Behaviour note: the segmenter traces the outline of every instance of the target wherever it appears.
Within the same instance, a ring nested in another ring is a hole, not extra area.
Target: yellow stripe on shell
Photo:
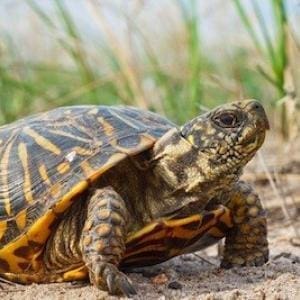
[[[126,244],[131,242],[135,240],[137,240],[141,237],[145,236],[146,235],[153,230],[158,226],[158,225],[157,221],[156,223],[152,223],[146,226],[140,230],[139,230],[128,236],[126,240]]]
[[[66,162],[64,162],[62,163],[57,166],[57,170],[60,174],[64,174],[68,171],[70,170],[70,164]]]
[[[219,216],[223,217],[224,213],[224,209],[225,208],[221,207],[217,209],[210,212],[216,216],[204,224],[202,222],[203,216],[200,214],[190,216],[185,218],[179,219],[167,220],[163,220],[160,222],[154,222],[146,226],[140,230],[128,236],[126,243],[129,243],[141,239],[140,241],[137,241],[136,245],[147,240],[155,239],[161,236],[160,233],[167,228],[172,229],[172,237],[186,237],[187,239],[192,238],[200,233],[204,232],[206,230],[210,227],[214,225],[218,222],[218,218]],[[190,229],[190,230],[182,228],[182,226],[187,225],[194,222],[199,222],[199,226],[198,229]],[[153,235],[150,234],[158,225],[162,226],[161,230],[157,232]],[[225,223],[228,224],[228,222]]]
[[[26,144],[22,143],[21,142],[18,146],[18,154],[23,168],[24,174],[23,188],[24,196],[26,200],[28,203],[32,203],[33,199],[32,190],[31,178],[30,177],[28,161],[28,153]]]
[[[49,228],[53,222],[56,216],[52,211],[48,211],[48,212],[35,222],[31,228],[29,229],[27,233],[21,236],[18,239],[11,242],[4,246],[0,251],[0,259],[4,260],[8,263],[9,267],[9,272],[14,273],[21,273],[25,271],[20,267],[19,263],[29,263],[33,266],[38,264],[33,263],[34,257],[39,255],[43,245],[49,236],[51,232]],[[41,248],[32,250],[32,257],[25,258],[18,256],[14,254],[16,250],[22,247],[29,247],[29,240],[36,242],[41,244]]]
[[[77,155],[86,156],[91,155],[96,151],[92,149],[89,149],[77,146],[78,147],[74,147],[72,150],[73,153],[74,151]]]
[[[189,217],[180,219],[170,220],[163,220],[151,223],[140,230],[128,236],[126,243],[129,243],[133,241],[137,240],[136,246],[137,245],[144,242],[148,240],[157,240],[157,239],[166,237],[164,232],[169,228],[174,229],[181,228],[179,227],[196,221],[200,222],[199,223],[199,226],[201,226],[201,222],[202,218],[200,215],[194,215]],[[157,226],[162,226],[161,230],[160,230],[154,234],[150,234]],[[185,234],[190,232],[190,230],[185,230]],[[178,230],[176,234],[177,236],[178,234]],[[178,236],[182,237],[182,234]],[[182,227],[181,230],[183,230]],[[173,233],[172,236],[174,236]]]
[[[9,271],[13,273],[22,273],[24,270],[20,267],[19,263],[30,263],[33,269],[37,272],[41,265],[38,263],[37,259],[43,249],[44,245],[51,233],[51,226],[58,216],[58,214],[63,213],[72,203],[73,197],[84,191],[88,186],[88,182],[84,180],[75,185],[68,193],[66,193],[62,199],[58,201],[54,207],[46,212],[29,228],[26,234],[22,235],[17,239],[4,246],[0,251],[0,258],[9,264]],[[110,159],[98,170],[91,174],[89,178],[92,180],[96,180],[100,175],[126,157],[127,155],[123,153],[116,153],[110,157]],[[29,241],[41,244],[40,248],[36,247],[32,255],[32,259],[29,260],[15,255],[14,252],[20,248],[29,246]],[[0,221],[0,231],[2,228],[4,233],[6,229],[6,223]],[[143,145],[143,149],[151,145],[155,141],[148,138],[148,145]],[[57,185],[56,191],[59,192],[60,185]],[[70,275],[66,275],[67,278]]]
[[[52,185],[49,190],[52,197],[55,198],[59,198],[62,190],[62,184],[58,182],[58,183]]]
[[[149,147],[155,143],[155,139],[147,135],[141,135],[140,138],[138,145],[132,148],[127,148],[117,145],[117,140],[112,140],[110,143],[114,148],[123,153],[125,153],[129,155],[133,155],[148,147]]]
[[[97,170],[98,169],[92,169],[91,165],[90,167],[89,165],[89,169],[84,170],[88,173],[88,177],[91,182],[95,181],[97,179],[105,172],[120,161],[126,158],[127,155],[123,153],[116,153],[112,155],[106,163]],[[84,165],[87,167],[87,164],[85,163],[81,163],[81,166]]]
[[[201,226],[202,216],[197,214],[198,215],[194,215],[184,218],[181,219],[167,220],[163,222],[169,227],[178,227],[183,226],[189,224],[193,222],[199,222],[199,226],[200,224]]]
[[[89,163],[88,161],[83,161],[80,165],[81,168],[87,178],[89,178],[95,171]]]
[[[132,259],[136,259],[133,257],[139,254],[153,251],[157,252],[160,251],[165,254],[168,249],[167,249],[162,240],[162,245],[157,244],[151,245],[151,244],[136,250],[135,251],[133,247],[133,251],[127,252],[126,251],[124,255],[122,258],[123,261],[126,260],[126,263]],[[142,261],[146,261],[144,257],[139,257],[138,260]],[[166,237],[162,237],[162,239],[164,238]]]
[[[61,200],[57,202],[55,206],[53,207],[53,211],[57,214],[63,213],[72,203],[71,199],[75,196],[79,194],[85,190],[88,186],[88,182],[86,181],[81,181],[72,188]]]
[[[38,169],[41,177],[46,184],[50,186],[51,184],[51,182],[48,176],[47,170],[46,166],[42,164],[42,165],[39,166]]]
[[[0,221],[0,240],[1,240],[7,229],[7,222],[5,221]]]
[[[48,129],[48,132],[52,133],[52,134],[61,136],[66,137],[79,141],[86,143],[90,143],[92,141],[89,139],[83,138],[79,136],[77,136],[65,131],[57,129]]]
[[[38,133],[34,130],[28,127],[26,127],[23,132],[25,133],[34,139],[36,143],[44,149],[57,155],[61,155],[61,151],[58,146],[57,146],[52,142],[43,136]]]
[[[112,136],[114,132],[114,127],[102,117],[98,117],[97,119],[102,126],[103,128],[104,133],[108,136]]]
[[[9,265],[10,272],[15,273],[22,273],[23,269],[17,264],[21,263],[30,263],[34,266],[40,266],[34,261],[38,256],[46,241],[49,237],[51,233],[51,224],[55,221],[58,216],[58,214],[64,212],[72,203],[71,199],[76,195],[86,189],[89,184],[85,181],[80,182],[55,205],[52,210],[49,210],[42,216],[29,228],[27,233],[21,236],[18,239],[11,242],[4,246],[0,251],[0,259],[6,260]],[[25,247],[29,246],[29,241],[32,241],[41,245],[41,249],[35,249],[35,253],[31,261],[17,256],[13,253],[20,247]],[[5,224],[0,222],[0,229],[1,231],[1,225]],[[4,233],[6,228],[3,227]]]
[[[9,161],[9,155],[11,151],[13,144],[11,141],[7,146],[2,156],[1,163],[1,169],[0,174],[2,175],[1,178],[3,178],[3,182],[1,184],[2,196],[1,194],[4,204],[4,205],[7,215],[10,215],[11,213],[11,208],[9,196],[8,177],[9,171],[8,173]]]
[[[25,228],[26,224],[26,220],[27,214],[26,210],[21,211],[18,215],[17,215],[15,220],[19,230],[21,231]]]

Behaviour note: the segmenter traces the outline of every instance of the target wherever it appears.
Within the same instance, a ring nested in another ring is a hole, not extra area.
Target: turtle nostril
[[[262,106],[259,102],[255,101],[254,100],[251,104],[250,102],[250,109],[257,111],[257,112],[262,111],[264,110]]]
[[[260,124],[265,128],[263,129],[270,129],[269,122],[265,111],[263,105],[256,100],[249,101],[247,108],[250,113],[255,115],[258,119]]]

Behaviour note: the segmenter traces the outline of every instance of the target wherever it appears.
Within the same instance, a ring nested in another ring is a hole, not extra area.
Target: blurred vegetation
[[[252,8],[258,22],[258,32],[255,31],[255,25],[253,20],[249,16],[246,9],[241,0],[234,0],[234,3],[244,25],[249,34],[250,37],[257,50],[262,56],[269,70],[265,70],[261,65],[258,70],[266,80],[270,82],[277,91],[278,97],[273,101],[280,105],[281,113],[281,118],[280,123],[282,136],[286,139],[288,139],[290,135],[290,124],[292,120],[288,113],[288,105],[289,105],[296,101],[296,95],[295,84],[291,73],[289,55],[289,47],[290,29],[287,15],[287,11],[284,0],[274,0],[270,1],[270,9],[274,24],[272,27],[268,25],[256,0],[251,1]],[[261,33],[263,39],[259,39],[259,33]],[[274,34],[274,38],[272,41],[272,30]]]
[[[207,48],[202,34],[203,30],[198,8],[199,2],[195,0],[175,0],[170,2],[170,9],[176,17],[170,17],[169,11],[164,11],[165,16],[158,15],[152,16],[156,26],[147,26],[141,20],[149,1],[137,1],[134,11],[136,17],[132,18],[123,6],[112,5],[113,1],[100,1],[88,0],[84,2],[85,9],[81,14],[87,14],[94,31],[89,36],[78,27],[77,17],[70,9],[70,0],[51,0],[52,7],[51,11],[37,0],[25,0],[33,14],[45,28],[56,48],[56,57],[35,59],[35,50],[33,41],[31,58],[21,56],[11,35],[0,29],[0,123],[3,124],[25,115],[63,105],[84,104],[120,104],[135,105],[162,113],[179,123],[186,121],[205,109],[224,102],[245,98],[256,98],[262,100],[269,107],[281,106],[281,128],[284,135],[288,135],[290,115],[296,111],[290,107],[296,107],[297,84],[292,68],[299,68],[299,64],[293,66],[290,50],[291,32],[287,13],[283,0],[269,0],[268,14],[272,19],[271,23],[265,19],[259,1],[253,0],[246,6],[245,1],[233,0],[229,3],[235,8],[234,13],[239,16],[248,35],[246,44],[228,46],[224,33],[215,33],[219,40],[219,45],[215,51],[223,52],[216,61],[212,50]],[[115,30],[120,25],[122,31]],[[33,33],[32,40],[38,38]],[[227,53],[225,49],[229,47],[231,51]],[[118,21],[111,21],[113,16]]]

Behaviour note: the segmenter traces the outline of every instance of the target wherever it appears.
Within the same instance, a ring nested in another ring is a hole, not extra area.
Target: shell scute
[[[22,240],[22,235],[25,242],[20,242],[20,247],[31,241],[42,245],[49,235],[50,229],[41,234],[40,232],[43,225],[54,222],[57,214],[64,212],[72,203],[71,199],[85,190],[91,181],[95,180],[107,170],[129,155],[133,155],[152,147],[156,139],[160,137],[175,125],[160,116],[149,112],[127,107],[83,106],[76,106],[56,109],[52,111],[27,118],[5,126],[0,127],[0,188],[0,260],[6,253],[1,248],[17,239]],[[27,238],[23,237],[26,232]]]

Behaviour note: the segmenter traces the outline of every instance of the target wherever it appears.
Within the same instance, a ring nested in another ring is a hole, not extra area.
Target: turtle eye
[[[237,116],[232,112],[224,112],[216,116],[214,120],[217,125],[221,127],[228,128],[232,128],[237,126],[239,122]]]

